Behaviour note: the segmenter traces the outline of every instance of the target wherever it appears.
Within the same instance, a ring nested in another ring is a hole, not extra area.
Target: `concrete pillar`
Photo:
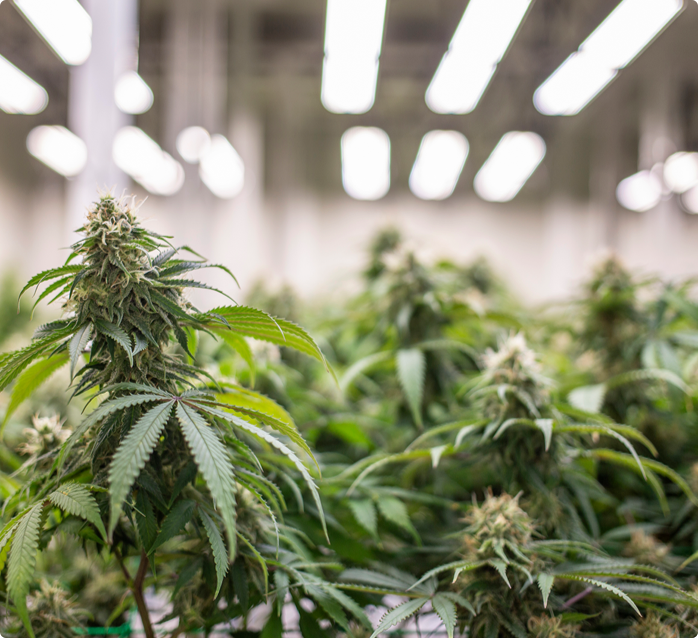
[[[137,52],[138,7],[137,0],[84,0],[83,4],[93,20],[92,53],[83,65],[71,69],[69,93],[68,127],[86,143],[88,151],[88,162],[83,172],[68,184],[66,208],[66,226],[65,235],[68,242],[74,240],[73,231],[81,225],[87,208],[97,197],[97,191],[114,189],[115,194],[120,195],[130,184],[128,178],[115,165],[112,158],[112,142],[117,131],[132,122],[132,117],[119,111],[114,102],[114,88],[117,78],[126,70],[132,68]]]

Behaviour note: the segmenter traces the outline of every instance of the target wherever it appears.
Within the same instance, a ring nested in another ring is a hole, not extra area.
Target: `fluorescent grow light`
[[[116,105],[122,112],[130,114],[140,114],[149,110],[153,104],[154,98],[152,90],[136,71],[128,71],[119,78],[116,84],[114,94]]]
[[[211,138],[207,130],[199,126],[191,126],[181,131],[176,139],[176,146],[177,150],[181,156],[187,163],[194,164],[198,163],[209,148],[211,144]]]
[[[212,193],[222,199],[230,199],[239,194],[243,189],[245,177],[245,169],[243,161],[238,153],[226,138],[221,135],[213,135],[209,147],[203,154],[200,160],[199,173],[202,180]]]
[[[159,145],[140,129],[136,127],[131,126],[123,128],[116,134],[113,145],[113,158],[117,166],[147,190],[153,194],[166,196],[173,195],[180,190],[184,182],[184,171],[181,165],[170,155],[161,149]]]
[[[686,192],[680,197],[685,209],[690,213],[693,214],[698,214],[698,186],[695,186]]]
[[[354,127],[347,130],[341,138],[342,180],[345,191],[354,199],[365,200],[377,200],[386,195],[390,187],[390,139],[383,129],[372,127]]]
[[[515,197],[536,169],[545,156],[546,146],[542,138],[535,133],[514,131],[505,134],[494,149],[477,174],[474,181],[474,187],[477,194],[483,199],[489,201],[504,202],[509,201]]]
[[[563,63],[534,93],[534,104],[541,113],[548,115],[574,115],[580,111],[614,78],[618,70],[624,68],[634,60],[674,18],[682,9],[684,0],[623,0],[580,46],[578,52],[572,54]]]
[[[440,130],[434,130],[425,134],[422,140],[410,175],[409,182],[410,189],[417,197],[427,200],[441,200],[450,196],[455,188],[466,160],[469,149],[468,142],[464,135],[456,131]]]
[[[325,37],[321,96],[322,102],[327,110],[337,113],[363,113],[369,110],[374,103],[386,8],[386,0],[328,0]]]
[[[664,164],[663,173],[665,183],[674,193],[684,193],[698,184],[698,153],[679,152],[672,155],[668,158]]]
[[[439,113],[468,113],[475,108],[493,76],[497,65],[504,56],[520,25],[532,0],[470,0],[458,27],[426,93],[426,103],[432,111]]]
[[[68,65],[79,65],[85,62],[91,53],[92,21],[89,15],[77,0],[15,0],[16,6],[55,52]]]
[[[616,195],[620,204],[627,209],[638,212],[643,212],[649,210],[654,207],[660,202],[662,195],[662,184],[659,178],[655,174],[647,170],[643,170],[621,181],[616,190]]]
[[[0,56],[0,109],[11,114],[35,114],[44,110],[48,103],[48,95],[45,89],[2,56]]]
[[[84,141],[63,126],[40,126],[33,129],[27,137],[27,148],[30,154],[56,172],[66,177],[74,177],[82,171],[87,161],[87,148]]]

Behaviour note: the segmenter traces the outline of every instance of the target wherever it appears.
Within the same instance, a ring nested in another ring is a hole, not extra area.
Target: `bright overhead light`
[[[698,153],[678,152],[670,156],[666,161],[664,165],[663,174],[665,183],[673,192],[680,193],[684,193],[698,184]]]
[[[643,212],[655,207],[661,201],[662,195],[662,184],[660,179],[652,171],[645,170],[637,173],[621,181],[616,190],[616,195],[620,204],[627,209],[638,212]]]
[[[227,139],[221,135],[213,135],[208,150],[201,156],[199,170],[199,174],[203,182],[213,194],[222,199],[229,199],[234,197],[242,191],[244,185],[245,171],[243,160]]]
[[[122,129],[115,135],[112,152],[114,161],[119,168],[153,194],[166,196],[173,195],[180,190],[184,182],[184,171],[181,165],[170,155],[161,149],[159,145],[140,129],[131,125]]]
[[[698,186],[695,186],[686,192],[681,196],[681,200],[685,209],[690,213],[694,214],[698,214]]]
[[[573,53],[567,59],[536,91],[533,99],[536,109],[544,115],[574,115],[581,111],[616,75],[617,71],[604,66],[595,58],[578,53]]]
[[[426,93],[426,103],[432,111],[439,113],[469,113],[475,108],[493,76],[497,65],[504,56],[520,25],[532,0],[470,0],[458,27]]]
[[[483,199],[488,201],[503,202],[509,201],[515,197],[536,169],[546,154],[546,145],[542,138],[535,133],[513,131],[505,134],[494,149],[477,174],[474,181],[474,187],[477,194]]]
[[[48,103],[48,95],[45,89],[25,74],[2,56],[0,56],[0,109],[11,114],[35,114],[44,110]]]
[[[372,127],[354,127],[347,130],[341,139],[342,179],[344,188],[348,195],[355,199],[364,200],[377,200],[386,195],[390,187],[390,139],[383,129]]]
[[[321,98],[323,104],[327,110],[337,113],[363,113],[369,110],[374,104],[386,9],[386,0],[328,0],[325,37]]]
[[[544,115],[574,115],[580,111],[614,78],[618,70],[624,68],[637,57],[683,8],[683,0],[623,0],[580,46],[578,52],[572,54],[563,63],[534,93],[534,105]]]
[[[181,156],[187,163],[194,164],[198,163],[209,148],[211,144],[211,138],[207,130],[199,126],[191,126],[181,131],[176,139],[176,146],[177,150]]]
[[[439,130],[433,130],[423,136],[410,176],[409,181],[410,190],[418,197],[426,200],[443,200],[451,195],[458,181],[469,151],[469,145],[466,137],[457,131]]]
[[[581,52],[603,61],[608,68],[622,69],[635,59],[682,9],[684,0],[623,0],[584,42],[580,47]]]
[[[134,71],[129,71],[121,75],[116,84],[114,94],[116,105],[122,112],[130,114],[140,114],[149,110],[154,102],[153,93],[147,83],[143,80],[139,74]]]
[[[71,65],[79,65],[85,62],[91,53],[92,21],[89,15],[77,0],[15,0],[15,4],[46,42],[65,63]]]
[[[87,148],[84,141],[63,126],[38,126],[31,131],[27,138],[27,148],[30,154],[56,172],[66,177],[74,177],[82,171],[87,161]]]

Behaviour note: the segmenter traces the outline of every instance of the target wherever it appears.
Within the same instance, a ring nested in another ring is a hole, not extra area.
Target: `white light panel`
[[[474,187],[477,194],[484,200],[498,202],[504,202],[509,201],[515,197],[536,169],[546,154],[546,144],[540,136],[531,132],[512,131],[505,134],[494,149],[477,174],[474,181]]]
[[[616,195],[620,204],[627,209],[638,212],[644,212],[653,208],[661,201],[662,195],[662,184],[659,178],[654,174],[647,170],[643,170],[621,181],[616,190]]]
[[[692,188],[686,192],[680,197],[685,209],[690,213],[693,214],[698,214],[698,186]]]
[[[245,177],[245,169],[243,161],[238,153],[226,138],[221,135],[213,135],[209,147],[200,158],[199,174],[203,182],[213,194],[222,199],[231,199],[240,193],[243,189]]]
[[[36,114],[44,110],[48,103],[48,95],[45,89],[16,67],[5,58],[0,55],[0,109],[11,114]]]
[[[123,128],[116,134],[113,145],[113,158],[117,166],[152,194],[167,196],[173,195],[180,190],[184,182],[184,171],[181,165],[170,155],[161,149],[159,145],[143,131],[136,127],[131,126]]]
[[[341,141],[342,175],[343,186],[348,195],[355,199],[364,200],[377,200],[386,195],[390,187],[390,139],[383,129],[372,127],[354,127],[347,130],[343,135]]]
[[[623,0],[580,46],[578,52],[572,54],[563,63],[534,93],[534,105],[544,115],[573,115],[581,111],[615,76],[618,70],[630,64],[674,18],[682,9],[684,0]]]
[[[663,172],[664,180],[667,186],[675,193],[684,193],[698,184],[698,153],[679,152],[672,155],[667,159],[664,165]]]
[[[421,142],[409,179],[409,185],[412,192],[421,199],[430,200],[441,200],[450,196],[455,188],[465,163],[469,150],[469,144],[464,135],[456,131],[442,130],[434,130],[425,134]]]
[[[321,96],[322,103],[328,111],[338,113],[363,113],[369,110],[374,104],[386,8],[386,0],[328,0],[327,10]]]
[[[187,163],[194,164],[198,163],[211,145],[211,137],[205,128],[198,126],[191,126],[181,131],[176,138],[176,146],[177,150],[181,156]]]
[[[432,111],[439,113],[469,113],[475,108],[493,76],[497,65],[504,56],[520,25],[532,0],[470,0],[458,27],[426,93],[426,103]]]
[[[72,177],[78,175],[83,169],[87,161],[87,148],[84,141],[63,126],[38,126],[31,131],[27,138],[27,148],[30,154],[56,172],[66,177]]]
[[[89,15],[77,0],[15,0],[15,4],[46,42],[65,63],[71,65],[79,65],[85,62],[91,53],[92,21]]]
[[[153,103],[154,98],[152,90],[136,71],[128,71],[122,75],[117,81],[114,92],[115,102],[117,106],[122,112],[130,114],[140,114],[149,110]]]

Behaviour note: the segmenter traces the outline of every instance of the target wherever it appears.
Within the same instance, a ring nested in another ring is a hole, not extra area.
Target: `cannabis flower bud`
[[[478,559],[501,557],[507,548],[515,553],[520,553],[520,548],[525,547],[530,540],[534,530],[534,525],[528,514],[520,507],[519,500],[520,494],[515,497],[505,494],[495,497],[490,491],[482,505],[476,505],[468,512],[465,521],[469,525],[466,529],[465,542],[466,552],[471,555],[476,554]]]
[[[631,634],[637,638],[679,638],[679,632],[672,626],[664,623],[660,617],[651,612],[646,618],[641,621],[634,624],[631,629]]]
[[[23,433],[26,439],[18,448],[20,452],[37,458],[47,453],[60,447],[67,439],[71,435],[71,430],[63,427],[63,423],[58,415],[47,417],[40,417],[36,414],[32,418],[32,427],[24,429]]]

